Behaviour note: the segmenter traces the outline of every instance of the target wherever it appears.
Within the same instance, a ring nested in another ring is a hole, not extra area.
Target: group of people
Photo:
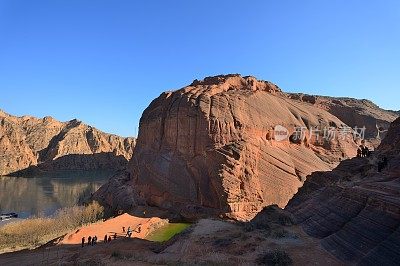
[[[133,231],[129,225],[128,230],[127,228],[126,232],[125,231],[125,227],[123,225],[122,229],[123,233],[125,233],[127,233],[124,235],[127,237],[131,238]],[[140,227],[139,225],[138,232],[139,234],[140,232]]]
[[[97,244],[97,236],[91,237],[90,235],[88,238],[87,245],[89,246],[93,246]],[[82,237],[82,247],[84,247],[85,243],[85,237]]]
[[[96,235],[93,237],[90,236],[88,237],[87,246],[93,246],[97,244],[97,237]],[[112,240],[112,239],[111,235],[107,236],[106,234],[104,237],[104,243],[111,242]],[[85,246],[86,238],[84,237],[82,237],[82,241],[81,244],[83,248]],[[117,237],[117,233],[114,233],[113,238],[116,239]]]
[[[357,157],[369,157],[371,153],[368,147],[366,146],[364,141],[362,141],[362,144],[358,147],[357,152]]]
[[[368,157],[371,155],[371,151],[369,149],[365,144],[365,141],[362,141],[360,146],[358,147],[357,152],[357,157]],[[385,168],[387,167],[388,163],[388,158],[386,157],[384,157],[380,159],[377,164],[377,168],[378,172],[380,172]]]
[[[104,237],[104,243],[111,242],[112,240],[111,234],[110,236],[109,234],[108,238],[106,234]],[[113,238],[114,239],[118,238],[117,237],[117,233],[114,233]]]
[[[90,236],[89,235],[87,242],[87,246],[93,246],[97,244],[97,236],[92,237]],[[124,236],[131,238],[133,231],[130,226],[128,227],[126,231],[124,225],[122,228],[122,232],[126,235]],[[104,237],[104,243],[108,243],[112,241],[113,238],[115,240],[117,237],[117,233],[114,233],[112,237],[112,235],[107,235],[107,233]],[[84,237],[82,237],[82,247],[84,247],[86,242],[86,238]],[[140,233],[141,229],[139,224],[138,231],[134,231]]]

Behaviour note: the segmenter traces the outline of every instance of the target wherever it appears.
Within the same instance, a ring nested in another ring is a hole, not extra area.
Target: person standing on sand
[[[112,235],[108,236],[108,242],[110,243],[112,239],[111,240],[111,236]]]
[[[104,238],[104,243],[106,243],[108,238],[107,239],[107,235],[105,235]]]
[[[125,233],[125,227],[123,225],[122,230],[122,232]]]
[[[85,237],[82,237],[82,247],[84,247],[85,241]]]
[[[114,234],[113,238],[116,239],[117,237],[117,233],[114,233]]]
[[[126,235],[130,238],[131,238],[132,232],[133,232],[131,228],[129,227],[128,226],[127,234]]]
[[[88,238],[88,246],[92,244],[92,238],[90,235]]]

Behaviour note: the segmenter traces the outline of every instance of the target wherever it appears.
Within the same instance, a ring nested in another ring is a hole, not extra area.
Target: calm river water
[[[112,172],[102,171],[88,172],[70,171],[50,175],[46,175],[38,177],[0,177],[0,213],[17,212],[20,218],[26,218],[32,216],[44,215],[46,216],[54,214],[58,209],[75,205],[81,200],[89,196],[98,189],[101,185],[105,183],[112,174]]]

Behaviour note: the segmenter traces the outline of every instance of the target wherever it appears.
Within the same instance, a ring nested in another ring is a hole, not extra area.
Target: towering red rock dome
[[[251,76],[225,75],[196,80],[192,84],[176,91],[163,93],[151,103],[142,116],[137,144],[127,172],[116,176],[98,191],[96,197],[110,207],[116,209],[129,209],[134,207],[140,202],[176,211],[185,216],[197,216],[202,213],[227,214],[236,218],[250,218],[264,206],[274,204],[284,207],[302,185],[307,175],[314,171],[323,171],[332,169],[342,159],[354,156],[357,148],[352,136],[343,138],[337,137],[324,142],[320,131],[320,141],[310,139],[308,129],[302,141],[277,141],[272,137],[275,125],[286,127],[292,135],[294,127],[311,128],[340,128],[346,126],[343,122],[327,111],[307,102],[292,99],[271,82],[261,81]]]

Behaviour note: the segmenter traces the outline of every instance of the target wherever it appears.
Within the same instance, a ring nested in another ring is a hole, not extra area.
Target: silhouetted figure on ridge
[[[357,152],[357,157],[359,154],[359,152],[361,152],[361,156],[359,157],[369,157],[370,153],[369,149],[368,148],[365,144],[365,140],[362,140],[361,144],[358,149]]]
[[[363,157],[369,157],[370,153],[369,149],[367,148],[369,147],[364,146],[362,150],[362,153]]]

